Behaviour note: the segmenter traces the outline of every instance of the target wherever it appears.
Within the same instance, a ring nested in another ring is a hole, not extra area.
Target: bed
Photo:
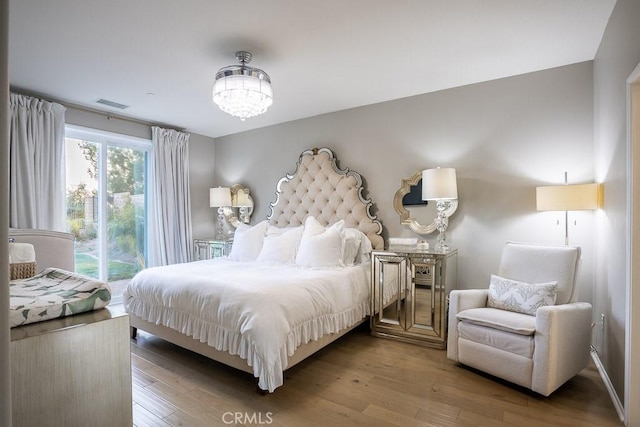
[[[370,250],[383,248],[382,225],[370,212],[372,201],[363,197],[363,178],[356,172],[339,168],[335,156],[329,148],[305,150],[299,157],[295,172],[282,177],[276,185],[276,200],[270,204],[271,211],[266,220],[252,226],[241,224],[237,228],[231,253],[228,257],[146,269],[136,275],[123,294],[125,310],[129,313],[133,338],[139,329],[215,360],[257,376],[259,390],[272,392],[283,383],[283,372],[366,321],[370,308]]]

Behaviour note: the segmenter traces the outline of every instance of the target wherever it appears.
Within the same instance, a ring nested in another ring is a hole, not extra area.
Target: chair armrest
[[[466,290],[451,290],[449,297],[449,310],[457,313],[464,310],[475,308],[486,307],[488,296],[488,289],[470,289]]]
[[[578,302],[573,303],[542,307],[537,310],[536,317],[535,347],[533,365],[532,390],[547,396],[569,379],[586,367],[589,362],[590,353],[591,335],[592,307],[590,303]]]
[[[470,289],[466,290],[452,290],[449,295],[448,318],[447,357],[458,362],[458,321],[456,315],[460,312],[468,309],[475,308],[486,307],[488,295],[488,289]]]

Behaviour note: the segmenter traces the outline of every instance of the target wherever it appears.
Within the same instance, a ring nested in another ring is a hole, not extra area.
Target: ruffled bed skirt
[[[283,384],[283,371],[288,367],[288,356],[293,355],[297,347],[330,334],[339,332],[356,324],[368,315],[370,310],[368,301],[361,302],[358,306],[339,313],[327,314],[291,328],[286,338],[285,345],[278,349],[279,356],[271,367],[264,362],[264,358],[256,348],[254,343],[244,337],[240,332],[228,330],[216,324],[197,318],[190,314],[176,311],[172,308],[150,304],[139,299],[130,297],[125,301],[126,311],[155,324],[171,328],[210,346],[220,351],[224,351],[244,359],[253,369],[254,376],[259,379],[258,384],[261,389],[271,392]]]

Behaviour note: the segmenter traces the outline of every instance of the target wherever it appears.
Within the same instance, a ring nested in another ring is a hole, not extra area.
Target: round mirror
[[[249,191],[249,189],[240,184],[235,184],[230,187],[232,206],[225,208],[225,214],[230,224],[236,228],[241,223],[249,224],[254,208],[254,203]]]
[[[401,180],[401,186],[396,192],[394,196],[393,203],[394,208],[400,216],[400,223],[408,225],[411,230],[418,234],[429,234],[437,230],[437,213],[435,201],[426,201],[422,200],[422,170],[415,172],[412,176]],[[449,208],[444,211],[445,215],[449,217],[455,212],[458,206],[458,200],[451,200]]]

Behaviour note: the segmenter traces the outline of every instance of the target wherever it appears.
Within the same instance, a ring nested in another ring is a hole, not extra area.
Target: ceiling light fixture
[[[233,65],[221,68],[216,74],[213,89],[213,100],[221,110],[233,116],[238,117],[243,121],[247,118],[263,114],[273,102],[273,93],[269,76],[262,70],[246,65],[252,60],[252,53],[245,51],[236,51],[235,57],[242,65]]]

